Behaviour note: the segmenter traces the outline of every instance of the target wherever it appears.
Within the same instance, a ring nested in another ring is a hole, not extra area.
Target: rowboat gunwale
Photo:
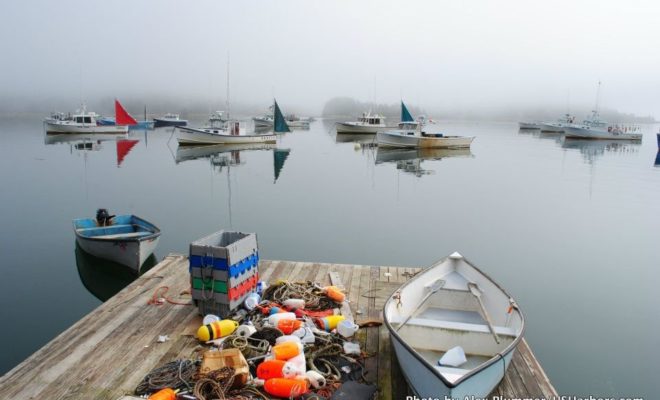
[[[402,290],[415,280],[420,278],[435,267],[447,261],[452,255],[448,255],[424,269],[416,276],[404,283],[395,291],[390,295],[383,307],[383,321],[389,332],[404,348],[409,353],[423,366],[443,382],[445,386],[451,389],[456,387],[492,365],[501,359],[504,360],[505,356],[512,352],[518,345],[524,336],[525,328],[525,321],[524,314],[519,306],[515,305],[521,318],[520,328],[520,332],[510,344],[503,351],[498,353],[488,360],[456,380],[452,382],[448,380],[401,337],[395,329],[391,325],[386,311],[390,303],[395,301],[394,295]],[[467,259],[461,255],[463,261],[492,283],[507,296],[511,299],[514,299],[504,288],[487,274],[482,271]]]

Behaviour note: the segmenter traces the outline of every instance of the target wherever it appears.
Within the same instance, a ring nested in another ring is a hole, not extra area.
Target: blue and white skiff
[[[405,378],[416,395],[421,398],[486,398],[501,380],[510,364],[516,347],[522,337],[524,329],[524,319],[514,300],[497,284],[457,253],[453,254],[424,270],[407,282],[390,297],[384,307],[384,322],[390,333],[394,349]],[[451,349],[459,346],[465,354],[465,361],[454,365],[440,364],[439,359]]]
[[[143,263],[154,251],[158,243],[161,232],[155,225],[143,219],[133,215],[117,215],[112,220],[112,224],[108,226],[99,226],[94,218],[73,219],[73,226],[78,244],[86,252],[95,256],[113,261],[126,266],[138,272]]]

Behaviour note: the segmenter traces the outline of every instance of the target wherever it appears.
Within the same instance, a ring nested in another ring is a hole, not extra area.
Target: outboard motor
[[[114,218],[114,215],[109,215],[107,209],[101,208],[97,210],[96,215],[96,220],[98,225],[101,226],[107,226],[111,224],[111,219]]]

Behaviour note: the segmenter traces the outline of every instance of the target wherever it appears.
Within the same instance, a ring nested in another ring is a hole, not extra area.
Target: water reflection
[[[100,300],[104,302],[116,294],[129,284],[135,280],[139,275],[128,268],[120,264],[96,257],[84,251],[76,242],[75,249],[75,255],[77,268],[80,279],[84,287],[93,295]],[[141,268],[141,273],[144,273],[157,264],[157,259],[153,253],[145,262]]]
[[[98,151],[102,149],[102,143],[108,141],[127,138],[125,134],[118,135],[116,134],[45,134],[44,139],[44,143],[47,145],[62,144],[69,144],[71,152],[75,150],[82,151]]]
[[[538,130],[520,129],[518,133],[524,135],[530,136],[545,140],[551,140],[559,144],[561,143],[563,137],[563,133],[557,132],[542,131]]]
[[[435,170],[427,170],[422,167],[422,161],[427,160],[439,160],[450,157],[474,157],[469,149],[393,149],[377,148],[375,164],[386,163],[396,163],[396,169],[405,173],[409,173],[418,177],[435,173]]]
[[[592,164],[606,153],[615,154],[634,154],[638,153],[641,146],[641,141],[613,140],[599,140],[579,139],[563,138],[561,143],[561,147],[565,149],[576,149],[580,151],[584,161],[588,164]]]
[[[655,162],[654,161],[654,166],[659,167],[660,167],[660,150],[659,150],[656,155]]]
[[[370,144],[375,143],[375,134],[355,134],[337,133],[335,139],[337,143],[350,142],[365,144]]]
[[[208,158],[212,168],[220,172],[226,167],[238,166],[245,163],[241,158],[241,152],[260,150],[272,150],[273,154],[274,174],[274,183],[277,181],[284,166],[284,164],[290,153],[290,149],[278,149],[275,144],[263,143],[252,143],[250,144],[237,144],[229,145],[223,144],[192,147],[188,146],[179,146],[176,151],[175,160],[176,164],[187,161],[204,158]]]

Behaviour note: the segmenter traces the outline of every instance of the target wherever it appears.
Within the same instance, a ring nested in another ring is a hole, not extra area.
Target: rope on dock
[[[140,395],[145,395],[153,393],[166,388],[177,389],[186,389],[190,390],[194,381],[194,376],[197,374],[198,366],[196,362],[191,360],[184,359],[170,362],[149,372],[135,390],[135,394]]]
[[[169,286],[159,286],[154,292],[151,298],[147,302],[147,304],[152,305],[162,305],[166,302],[175,305],[190,305],[193,303],[189,302],[183,303],[184,302],[179,302],[168,297],[166,295],[170,288]],[[188,289],[183,291],[178,295],[183,295],[188,294],[188,295],[192,292]]]

